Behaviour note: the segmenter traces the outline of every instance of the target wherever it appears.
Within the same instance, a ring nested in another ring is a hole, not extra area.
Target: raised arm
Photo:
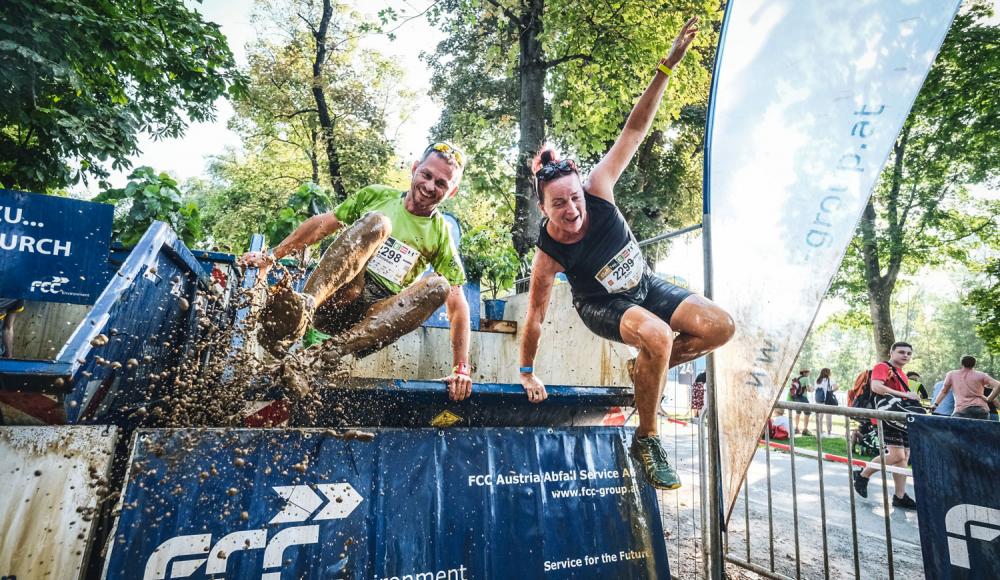
[[[520,346],[520,369],[532,368],[532,370],[525,372],[519,372],[520,380],[531,402],[542,402],[547,396],[544,385],[532,371],[541,333],[541,327],[548,307],[555,275],[562,270],[558,263],[543,251],[539,249],[536,253],[533,261],[529,292],[529,303]]]
[[[609,151],[595,167],[590,174],[586,188],[589,193],[614,203],[613,189],[621,175],[632,159],[649,130],[670,77],[658,67],[651,82],[641,96],[631,112],[621,133]],[[697,16],[687,21],[674,41],[667,58],[661,59],[660,64],[671,70],[680,63],[697,32]]]

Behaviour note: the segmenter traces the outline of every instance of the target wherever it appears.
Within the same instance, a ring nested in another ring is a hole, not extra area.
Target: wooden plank
[[[479,332],[486,332],[510,334],[517,334],[517,321],[501,320],[495,320],[481,319]]]

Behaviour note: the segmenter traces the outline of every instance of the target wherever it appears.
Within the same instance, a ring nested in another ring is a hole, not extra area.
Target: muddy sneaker
[[[681,487],[681,482],[675,470],[669,465],[666,453],[657,435],[643,437],[634,437],[630,450],[631,457],[640,464],[646,478],[652,486],[658,489],[672,490]]]
[[[301,338],[311,323],[315,305],[314,299],[309,295],[297,293],[285,285],[278,285],[273,288],[260,317],[260,327],[257,335],[259,344],[276,357],[281,357],[295,341]]]
[[[917,505],[915,501],[907,494],[905,492],[902,498],[893,495],[892,500],[892,506],[904,509],[917,509]]]
[[[861,476],[862,472],[861,470],[854,470],[853,475],[853,485],[856,492],[863,498],[867,498],[868,494],[868,488],[869,478]]]

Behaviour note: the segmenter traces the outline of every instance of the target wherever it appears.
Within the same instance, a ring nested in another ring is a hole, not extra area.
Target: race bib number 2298
[[[385,278],[401,286],[407,275],[421,255],[417,250],[394,238],[389,237],[376,252],[369,262],[366,269]]]

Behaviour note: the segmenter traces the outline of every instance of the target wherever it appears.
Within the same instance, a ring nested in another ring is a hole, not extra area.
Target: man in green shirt
[[[280,355],[313,324],[317,330],[333,335],[322,347],[327,360],[350,354],[366,355],[389,344],[420,326],[439,306],[445,303],[451,330],[454,370],[447,380],[451,399],[462,400],[472,393],[469,360],[470,325],[469,307],[462,290],[466,275],[445,218],[436,210],[439,203],[456,194],[465,164],[462,152],[448,143],[434,143],[413,163],[409,190],[403,192],[381,185],[367,186],[351,196],[331,212],[309,218],[268,254],[253,252],[244,255],[243,263],[266,270],[278,259],[313,244],[348,226],[328,248],[300,295],[282,284],[273,288],[263,313],[257,340],[273,354]],[[432,266],[436,274],[420,278],[428,264]]]

